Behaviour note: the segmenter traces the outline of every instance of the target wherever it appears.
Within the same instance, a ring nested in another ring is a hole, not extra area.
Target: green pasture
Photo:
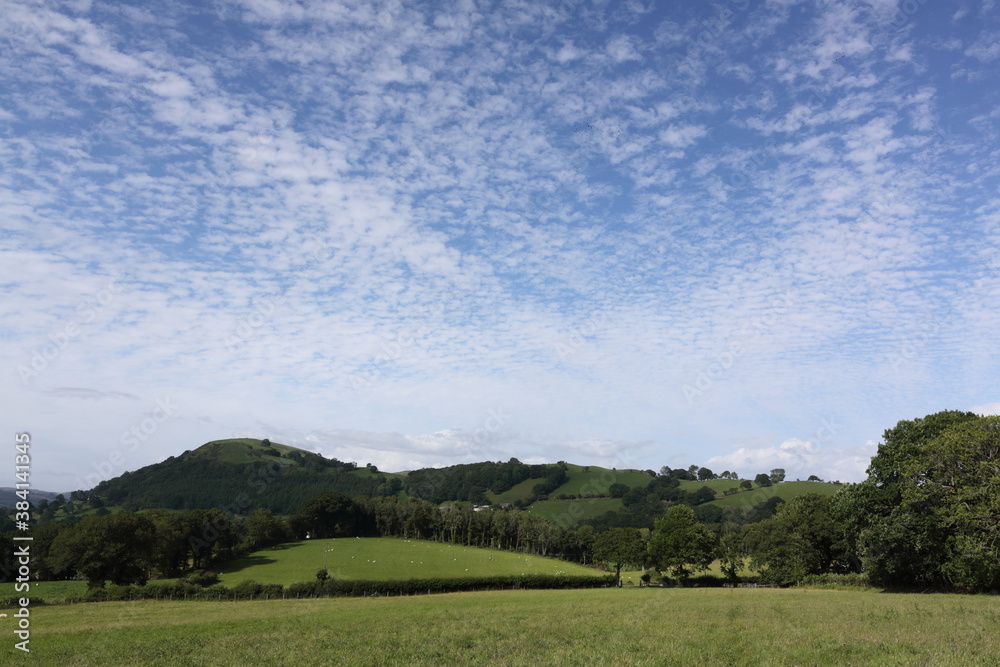
[[[756,487],[749,491],[744,491],[725,497],[718,498],[709,503],[724,507],[729,506],[735,507],[756,505],[767,500],[772,497],[777,496],[787,501],[807,493],[816,493],[831,496],[837,493],[841,486],[828,483],[803,481],[801,482],[784,482],[767,487]]]
[[[988,596],[930,595],[796,589],[704,589],[614,588],[566,591],[508,591],[388,598],[352,598],[234,602],[146,602],[81,604],[31,609],[31,654],[13,650],[13,618],[0,619],[0,629],[9,639],[0,650],[0,661],[7,665],[107,666],[310,665],[347,664],[466,665],[997,665],[1000,654],[1000,598]]]
[[[529,514],[546,518],[565,528],[574,528],[580,521],[595,518],[609,511],[623,509],[622,499],[617,498],[593,498],[589,499],[537,501],[523,511]]]
[[[550,494],[549,498],[554,498],[561,494],[581,496],[591,493],[600,496],[607,496],[610,485],[616,483],[624,484],[632,488],[645,488],[654,479],[643,471],[622,469],[614,470],[596,466],[582,466],[568,463],[567,472],[569,480]]]
[[[512,503],[519,500],[523,502],[527,501],[532,495],[532,491],[533,487],[544,480],[544,478],[530,478],[515,485],[506,491],[498,494],[490,492],[486,494],[491,503],[497,504],[502,503]]]
[[[291,543],[258,551],[217,569],[222,584],[232,586],[246,580],[286,585],[314,580],[317,571],[325,566],[332,578],[350,580],[380,580],[532,574],[605,575],[593,569],[554,559],[516,553],[426,541],[391,538],[339,538]]]

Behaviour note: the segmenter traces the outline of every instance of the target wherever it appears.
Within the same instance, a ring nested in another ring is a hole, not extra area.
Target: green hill
[[[264,507],[279,515],[293,514],[302,502],[324,491],[339,491],[350,496],[367,496],[396,495],[404,484],[399,476],[374,471],[286,445],[253,439],[230,439],[210,442],[194,450],[100,483],[88,495],[97,497],[107,506],[118,505],[131,510],[158,508],[182,510],[220,508],[246,513],[257,507]]]
[[[574,500],[557,500],[537,501],[524,510],[530,514],[548,519],[565,528],[575,528],[580,522],[596,518],[609,511],[615,511],[623,509],[623,504],[621,498],[590,498]]]
[[[316,571],[326,566],[331,578],[353,580],[388,580],[462,576],[477,577],[481,576],[535,574],[558,574],[603,576],[607,573],[564,561],[517,553],[427,541],[390,538],[341,538],[291,543],[255,552],[243,558],[218,568],[222,583],[231,586],[246,580],[287,585],[298,582],[315,580]]]
[[[654,478],[644,471],[627,469],[619,470],[609,469],[597,466],[584,466],[567,464],[567,474],[570,479],[550,494],[549,498],[555,498],[563,494],[571,496],[585,496],[590,493],[600,497],[608,495],[608,489],[611,484],[620,483],[632,488],[645,488]]]
[[[842,486],[830,483],[801,481],[799,482],[784,482],[767,487],[757,487],[748,491],[744,491],[714,500],[707,504],[717,505],[721,507],[748,505],[755,505],[765,501],[774,496],[778,496],[787,502],[793,498],[809,493],[818,493],[824,495],[834,495]]]

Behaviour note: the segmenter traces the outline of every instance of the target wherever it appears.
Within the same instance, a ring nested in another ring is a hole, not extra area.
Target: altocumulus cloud
[[[860,479],[877,435],[898,421],[949,408],[995,406],[998,396],[1000,198],[996,197],[998,16],[988,6],[845,1],[618,4],[291,1],[123,3],[30,0],[6,4],[0,18],[0,253],[3,424],[10,431],[32,430],[38,485],[62,491],[111,454],[123,434],[168,398],[178,409],[128,455],[130,469],[234,433],[265,437],[392,469],[489,459],[556,460],[640,469],[721,461],[747,475],[777,466],[844,480]],[[824,419],[838,423],[835,435],[817,437]],[[504,424],[489,430],[491,411],[503,411]]]

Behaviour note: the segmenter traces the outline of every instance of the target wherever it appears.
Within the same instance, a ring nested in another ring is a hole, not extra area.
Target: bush
[[[219,578],[217,574],[209,571],[204,571],[201,573],[194,573],[190,574],[183,579],[183,581],[197,587],[205,587],[212,586],[219,583]]]

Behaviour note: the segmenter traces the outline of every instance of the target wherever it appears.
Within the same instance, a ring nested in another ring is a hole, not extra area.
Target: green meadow
[[[235,602],[145,602],[80,604],[33,609],[30,656],[12,649],[12,640],[0,650],[5,664],[76,666],[93,665],[383,665],[387,664],[560,665],[1000,665],[1000,598],[988,596],[930,595],[796,589],[703,589],[615,588],[567,591],[509,591],[388,598],[353,598]]]
[[[222,584],[232,586],[246,580],[286,585],[315,579],[316,572],[325,565],[330,576],[336,579],[365,580],[415,579],[445,577],[470,577],[530,574],[555,574],[604,576],[606,573],[565,561],[523,554],[417,540],[389,538],[338,538],[285,544],[255,552],[218,569]]]
[[[800,481],[784,482],[767,487],[756,487],[749,491],[745,491],[719,498],[709,503],[723,507],[730,506],[736,507],[746,505],[752,506],[765,501],[774,496],[778,496],[787,502],[793,498],[810,493],[832,496],[843,487],[831,483]],[[681,486],[689,490],[697,490],[699,483],[687,482],[691,487]],[[714,480],[704,485],[712,485],[721,480]],[[730,486],[738,486],[739,482],[730,482]],[[716,491],[721,494],[724,489]]]

